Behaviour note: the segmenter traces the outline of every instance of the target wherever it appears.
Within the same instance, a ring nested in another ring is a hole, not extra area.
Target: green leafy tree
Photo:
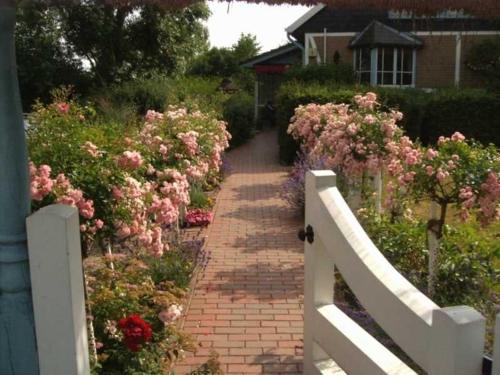
[[[31,104],[38,98],[44,101],[50,100],[50,91],[59,86],[72,84],[81,93],[85,93],[89,83],[89,76],[83,69],[82,62],[73,56],[70,46],[62,42],[63,34],[59,26],[58,12],[54,9],[38,6],[20,7],[17,17],[16,32],[16,40],[19,82],[21,89],[24,110],[29,111]]]
[[[241,33],[239,40],[232,46],[232,51],[234,55],[237,62],[240,63],[255,56],[260,52],[261,48],[258,43],[255,35],[249,34],[245,34]]]
[[[500,38],[490,38],[474,45],[469,51],[466,62],[468,68],[482,75],[490,88],[496,90],[500,90]]]
[[[221,48],[213,47],[205,53],[200,55],[193,63],[189,70],[190,74],[203,76],[209,76],[230,77],[242,72],[242,68],[240,67],[240,63],[258,54],[260,47],[256,41],[256,37],[250,34],[241,34],[239,39],[231,48],[223,47]]]
[[[90,0],[76,5],[60,7],[61,21],[65,39],[74,49],[77,54],[89,62],[91,71],[96,80],[102,84],[106,84],[125,80],[152,70],[168,73],[183,71],[191,57],[207,47],[207,30],[201,21],[206,20],[210,14],[205,2],[197,3],[187,8],[170,9],[154,5],[136,6],[113,6],[98,0]]]

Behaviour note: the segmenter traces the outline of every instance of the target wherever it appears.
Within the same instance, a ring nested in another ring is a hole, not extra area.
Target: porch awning
[[[372,48],[382,46],[392,46],[414,48],[421,47],[423,43],[419,38],[412,34],[407,32],[401,32],[378,21],[373,21],[361,32],[352,40],[349,46],[352,48],[361,48],[365,47]]]

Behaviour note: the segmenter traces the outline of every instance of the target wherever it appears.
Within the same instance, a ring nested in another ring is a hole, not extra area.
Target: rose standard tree
[[[29,275],[25,221],[30,212],[29,174],[25,138],[16,69],[14,36],[16,8],[29,1],[0,0],[0,373],[6,375],[23,374],[38,374],[38,367]],[[418,13],[431,14],[444,9],[463,9],[467,12],[492,16],[500,16],[500,5],[497,0],[425,0],[408,4],[408,0],[330,0],[321,2],[335,7],[369,7],[379,9],[404,9]],[[138,6],[150,3],[172,7],[188,6],[197,0],[102,0],[111,6]],[[248,2],[275,4],[285,3],[314,5],[320,2],[311,0],[249,0]],[[43,1],[39,3],[56,3],[56,1]]]

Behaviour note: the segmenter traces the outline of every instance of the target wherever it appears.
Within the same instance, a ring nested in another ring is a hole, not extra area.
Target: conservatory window
[[[414,49],[394,47],[379,47],[377,48],[363,48],[355,50],[355,69],[359,83],[366,84],[389,86],[414,86],[415,64],[416,54]]]

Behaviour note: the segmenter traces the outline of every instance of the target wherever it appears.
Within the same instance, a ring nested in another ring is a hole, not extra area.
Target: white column
[[[462,37],[460,33],[459,32],[456,36],[455,67],[455,86],[458,87],[460,86],[461,66],[461,62],[462,42]]]
[[[84,292],[78,210],[72,207],[61,205],[51,205],[40,210],[27,219],[28,247],[37,342],[40,367],[40,375],[86,375],[90,374]]]
[[[494,342],[493,363],[492,375],[496,375],[500,374],[500,315],[499,313],[496,317],[495,327]]]
[[[309,64],[309,48],[310,50],[309,42],[309,38],[308,34],[305,34],[304,39],[305,46],[304,55],[304,66],[310,65]]]
[[[373,177],[373,188],[375,195],[375,210],[379,215],[382,211],[382,172],[380,169]]]
[[[372,50],[371,48],[371,65],[370,84],[376,87],[377,83],[377,79],[378,61],[378,50],[377,48],[373,48]]]
[[[412,67],[412,87],[416,87],[417,71],[417,50],[415,49],[413,49],[412,56],[413,60]]]
[[[485,319],[482,315],[472,308],[467,306],[457,306],[434,310],[432,318],[431,340],[429,348],[429,375],[480,375],[482,372],[482,366],[484,345],[485,325]]]

